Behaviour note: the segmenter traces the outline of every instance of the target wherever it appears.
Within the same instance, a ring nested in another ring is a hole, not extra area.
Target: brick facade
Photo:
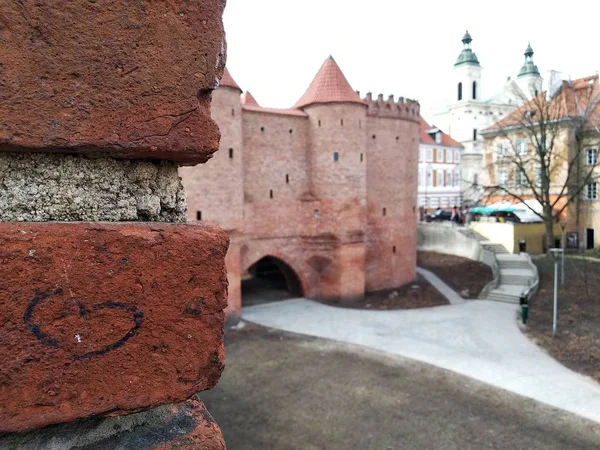
[[[290,266],[299,279],[303,295],[310,298],[347,299],[361,297],[368,291],[397,287],[413,280],[415,276],[416,233],[417,160],[419,141],[419,104],[411,100],[367,96],[361,99],[349,86],[333,60],[328,59],[298,106],[284,111],[259,107],[249,94],[240,96],[241,91],[231,78],[214,93],[213,116],[222,131],[221,149],[206,166],[184,167],[179,170],[188,195],[188,218],[220,225],[230,233],[231,245],[227,260],[229,276],[229,317],[235,320],[239,315],[241,304],[240,276],[264,256],[272,256]],[[329,93],[322,87],[342,83],[337,92]]]

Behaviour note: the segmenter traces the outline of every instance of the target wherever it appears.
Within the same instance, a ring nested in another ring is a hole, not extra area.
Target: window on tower
[[[458,99],[459,101],[462,100],[462,82],[459,82],[458,85]]]
[[[473,81],[472,86],[472,96],[473,100],[476,100],[477,96],[477,85],[476,81]]]
[[[477,129],[473,129],[473,139],[474,141],[477,140]]]

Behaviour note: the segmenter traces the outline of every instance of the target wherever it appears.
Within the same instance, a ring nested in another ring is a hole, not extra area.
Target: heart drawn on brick
[[[108,353],[122,346],[137,333],[143,322],[143,313],[134,306],[121,302],[107,301],[88,306],[76,299],[62,297],[63,293],[62,289],[57,289],[51,292],[42,292],[35,295],[29,304],[23,317],[24,322],[28,329],[42,344],[55,348],[60,348],[72,354],[74,359],[85,360]]]

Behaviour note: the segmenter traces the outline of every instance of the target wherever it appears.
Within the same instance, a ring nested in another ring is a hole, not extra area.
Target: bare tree
[[[498,196],[522,202],[529,199],[537,200],[541,206],[541,212],[526,203],[530,210],[541,218],[545,224],[546,246],[548,250],[553,247],[553,226],[569,206],[576,205],[576,223],[579,230],[580,201],[583,195],[593,198],[598,196],[596,183],[598,176],[595,170],[599,163],[598,148],[600,141],[599,111],[600,107],[600,88],[597,75],[574,81],[564,81],[556,92],[541,93],[524,102],[523,106],[493,126],[483,132],[486,140],[485,169],[489,175],[489,181],[482,186],[488,197]]]

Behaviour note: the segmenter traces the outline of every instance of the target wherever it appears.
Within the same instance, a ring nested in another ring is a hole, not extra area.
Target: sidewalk
[[[487,383],[593,420],[600,423],[600,385],[562,366],[530,341],[517,327],[515,305],[483,300],[469,301],[461,304],[414,310],[376,311],[353,310],[328,306],[305,299],[295,299],[282,302],[243,308],[243,319],[268,327],[360,345],[425,362]]]

